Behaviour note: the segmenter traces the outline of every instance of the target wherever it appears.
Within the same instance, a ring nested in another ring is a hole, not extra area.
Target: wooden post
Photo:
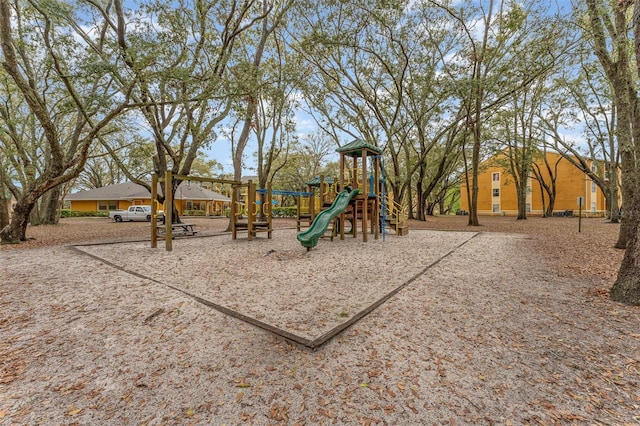
[[[165,189],[164,193],[165,199],[164,207],[165,223],[165,247],[166,251],[172,251],[172,223],[173,219],[172,217],[173,213],[172,180],[172,175],[171,171],[165,171]]]
[[[235,240],[237,236],[236,233],[236,211],[238,187],[232,184],[231,189],[231,197],[230,216],[232,236],[232,239]]]
[[[152,215],[151,224],[151,248],[157,248],[157,219],[156,221],[157,213],[157,207],[156,205],[157,193],[158,177],[156,173],[152,174],[151,189],[151,217]]]
[[[248,239],[250,242],[253,238],[254,229],[253,228],[255,220],[256,214],[255,208],[256,198],[255,186],[251,180],[249,180],[248,183],[247,208],[248,218],[247,230],[248,232]]]
[[[374,204],[372,216],[372,225],[374,228],[374,239],[379,239],[380,223],[380,210],[379,197],[381,193],[380,182],[380,170],[381,164],[379,155],[375,155],[373,163],[374,171],[374,180],[373,185],[375,197],[374,200]]]
[[[340,153],[340,191],[343,191],[345,188],[344,181],[344,177],[345,157],[344,153]],[[344,240],[344,228],[345,216],[344,211],[339,215],[340,219],[340,240]],[[337,189],[336,192],[338,192]]]
[[[313,221],[315,217],[315,197],[314,192],[312,188],[309,188],[309,193],[312,195],[309,195],[309,208],[310,220]]]
[[[352,188],[355,189],[360,188],[358,180],[358,175],[357,158],[355,155],[352,159],[352,168],[351,172]]]
[[[363,196],[362,211],[362,227],[363,241],[367,243],[368,228],[367,219],[367,214],[369,210],[369,194],[367,170],[367,152],[365,148],[363,148],[361,157],[362,159],[362,179],[361,183],[362,187],[361,192],[361,196]]]
[[[272,239],[272,229],[273,231],[272,222],[272,193],[271,182],[267,182],[267,193],[266,198],[265,205],[263,205],[263,212],[267,215],[268,229],[268,239]]]
[[[324,175],[320,175],[320,184],[319,188],[320,202],[320,209],[321,211],[323,207],[325,202],[326,193],[328,193],[328,191],[327,186],[325,182]]]
[[[302,196],[297,194],[296,199],[296,207],[297,223],[296,228],[297,232],[300,232],[301,226],[300,226],[302,210],[301,206],[302,200]]]

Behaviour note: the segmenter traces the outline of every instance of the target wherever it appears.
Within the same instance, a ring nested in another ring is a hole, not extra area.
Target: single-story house
[[[145,187],[131,182],[126,182],[69,194],[64,198],[70,205],[70,209],[74,211],[107,211],[127,208],[132,205],[149,205],[151,201],[151,194]],[[209,216],[224,216],[225,209],[229,207],[231,202],[230,198],[216,192],[209,190],[194,182],[182,182],[176,190],[174,202],[180,215],[187,215],[195,211],[200,211]],[[162,210],[162,205],[157,207]]]

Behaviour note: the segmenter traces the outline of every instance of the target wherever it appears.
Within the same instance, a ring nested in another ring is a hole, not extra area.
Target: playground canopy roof
[[[320,178],[321,177],[317,176],[311,180],[307,182],[306,181],[306,185],[314,187],[316,187],[320,185]],[[334,178],[330,177],[325,177],[324,180],[325,183],[330,185],[334,183]]]
[[[346,155],[353,157],[362,156],[362,149],[378,154],[382,154],[382,149],[376,146],[370,144],[360,139],[356,139],[351,142],[337,149],[336,152],[343,153]]]

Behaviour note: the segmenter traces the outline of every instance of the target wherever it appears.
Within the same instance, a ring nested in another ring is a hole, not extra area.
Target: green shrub
[[[62,218],[66,218],[71,217],[72,213],[70,209],[62,209],[61,212],[60,217]]]
[[[69,216],[60,216],[63,217],[108,217],[110,212],[106,211],[75,211],[69,210]]]
[[[295,218],[297,214],[297,207],[293,206],[291,207],[273,207],[272,212],[273,217],[284,218]]]
[[[203,210],[184,210],[183,215],[184,216],[205,216],[206,214],[207,213]]]

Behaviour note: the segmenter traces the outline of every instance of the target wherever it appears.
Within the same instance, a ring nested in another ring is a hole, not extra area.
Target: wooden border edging
[[[434,266],[435,266],[482,233],[477,231],[468,239],[459,244],[442,256],[429,264],[413,276],[356,314],[348,320],[338,325],[315,339],[311,340],[292,333],[208,300],[182,289],[120,266],[98,256],[84,251],[79,247],[121,243],[117,242],[71,245],[67,247],[79,253],[90,257],[116,269],[137,277],[162,285],[187,296],[199,303],[227,315],[255,326],[294,343],[305,347],[314,351],[327,343],[335,337],[361,320],[416,280]],[[134,241],[126,241],[123,243],[136,242]],[[225,235],[218,234],[209,236]]]

